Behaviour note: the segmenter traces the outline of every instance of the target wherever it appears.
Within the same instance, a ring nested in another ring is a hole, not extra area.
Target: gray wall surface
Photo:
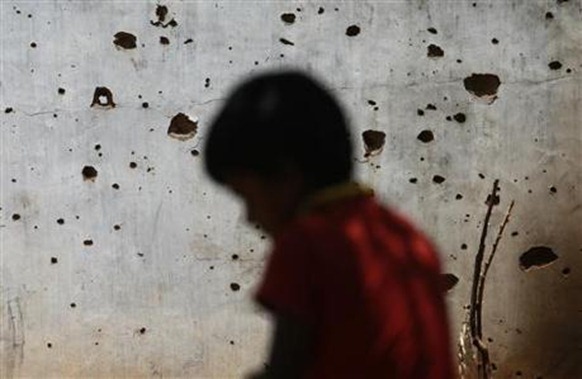
[[[581,0],[489,1],[440,0],[370,1],[0,1],[1,74],[0,79],[1,194],[0,371],[1,378],[96,377],[155,377],[222,378],[239,377],[264,363],[270,319],[250,301],[270,245],[261,232],[248,225],[240,203],[204,176],[201,154],[208,125],[230,88],[238,81],[264,69],[302,68],[320,77],[344,105],[352,123],[358,179],[372,186],[381,200],[405,213],[430,235],[440,249],[445,272],[453,274],[447,295],[455,350],[467,316],[474,262],[493,179],[500,179],[500,203],[493,210],[487,242],[489,252],[510,200],[516,203],[487,278],[483,310],[483,330],[497,377],[582,378],[582,4]],[[116,106],[107,105],[108,89]],[[373,137],[364,143],[362,132]]]

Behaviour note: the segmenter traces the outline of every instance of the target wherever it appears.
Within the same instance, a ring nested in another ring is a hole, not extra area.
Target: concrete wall
[[[383,201],[407,213],[429,233],[440,247],[446,271],[460,280],[448,293],[455,344],[466,316],[475,257],[486,207],[484,202],[495,178],[500,179],[500,204],[494,208],[488,240],[489,249],[509,203],[514,198],[515,207],[488,276],[483,309],[483,328],[498,377],[582,378],[582,216],[581,173],[582,1],[490,1],[166,1],[167,15],[154,1],[1,1],[1,78],[1,195],[0,208],[1,264],[1,377],[174,377],[223,378],[239,376],[263,362],[269,322],[249,301],[263,266],[268,240],[245,223],[242,206],[204,176],[200,155],[208,123],[235,81],[267,68],[299,67],[320,75],[347,108],[354,128],[358,177],[373,186]],[[367,151],[361,134],[367,129],[369,137]],[[107,93],[108,88],[116,107],[107,104]]]

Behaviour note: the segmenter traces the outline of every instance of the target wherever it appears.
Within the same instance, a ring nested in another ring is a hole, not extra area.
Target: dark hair
[[[267,73],[256,76],[238,86],[229,97],[211,125],[204,150],[206,170],[215,181],[224,182],[227,175],[241,171],[249,171],[266,178],[275,178],[290,167],[297,170],[303,175],[308,190],[314,190],[349,180],[352,173],[352,149],[349,131],[343,114],[338,103],[321,85],[304,73],[290,71],[277,73]]]

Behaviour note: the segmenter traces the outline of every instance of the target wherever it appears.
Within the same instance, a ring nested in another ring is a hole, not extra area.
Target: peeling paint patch
[[[90,107],[97,106],[108,108],[114,108],[116,105],[113,99],[113,95],[111,91],[106,87],[96,87]]]
[[[363,143],[364,141],[365,152],[364,157],[368,157],[380,153],[384,146],[386,137],[385,133],[381,131],[371,130],[367,130],[362,133]]]
[[[192,121],[188,116],[183,113],[179,113],[173,117],[171,121],[167,132],[170,137],[180,140],[184,141],[193,138],[196,134],[198,125],[197,121]]]
[[[124,49],[132,49],[136,48],[136,44],[137,40],[136,36],[130,33],[122,31],[120,31],[114,35],[114,39],[113,43],[117,46]]]
[[[534,269],[546,267],[553,263],[558,257],[551,248],[544,246],[537,246],[531,248],[519,256],[519,267],[524,271],[528,271]]]
[[[464,78],[463,83],[466,90],[470,93],[488,104],[493,103],[497,98],[497,92],[501,82],[497,75],[487,73],[485,74],[472,74],[471,76]]]

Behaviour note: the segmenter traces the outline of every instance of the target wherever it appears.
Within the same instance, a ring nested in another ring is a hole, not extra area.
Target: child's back
[[[312,326],[316,334],[307,378],[452,378],[452,374],[446,314],[441,291],[438,259],[430,243],[403,218],[378,204],[375,199],[354,185],[347,185],[344,195],[329,201],[322,200],[306,213],[299,217],[275,238],[274,250],[263,283],[257,296],[260,302],[273,310],[286,313]]]

